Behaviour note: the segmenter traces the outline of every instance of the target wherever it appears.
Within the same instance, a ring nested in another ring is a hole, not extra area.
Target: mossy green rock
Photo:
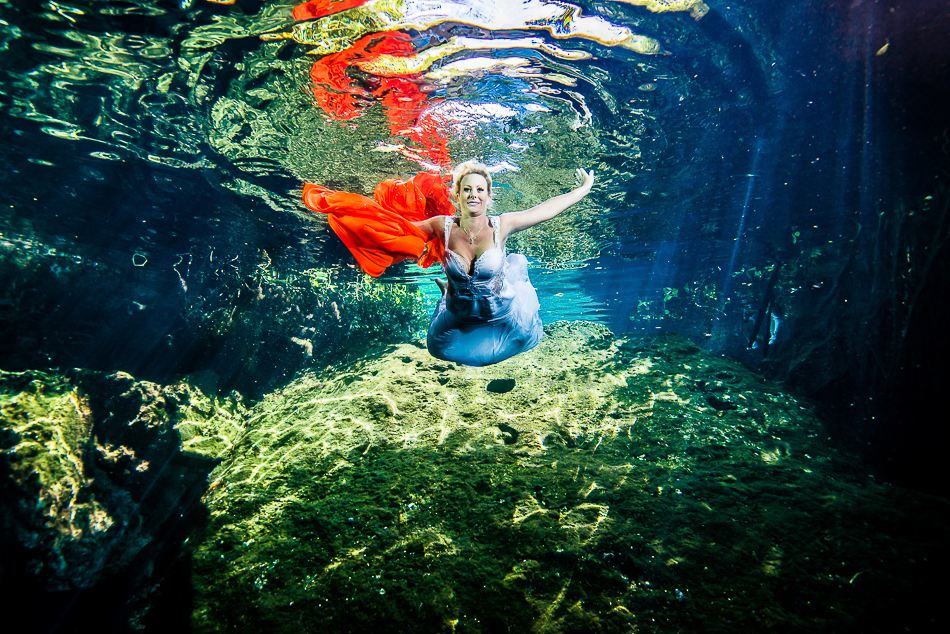
[[[121,573],[137,558],[143,570],[149,568],[143,554],[167,520],[178,521],[204,488],[207,474],[216,463],[212,460],[229,448],[228,438],[240,431],[241,406],[237,403],[212,400],[184,384],[161,387],[120,372],[108,375],[76,369],[65,374],[0,371],[0,486],[4,500],[0,522],[0,538],[4,546],[5,575],[22,575],[49,592],[90,589],[105,576]],[[184,442],[180,441],[176,426],[182,429]],[[193,438],[195,430],[203,432],[200,439]]]
[[[830,446],[810,406],[727,359],[712,357],[678,336],[640,342],[621,339],[592,324],[550,325],[537,349],[490,368],[468,368],[434,360],[419,343],[400,346],[387,356],[363,362],[344,374],[303,377],[249,411],[244,435],[213,474],[206,500],[211,519],[191,554],[196,602],[192,622],[196,632],[591,632],[882,631],[935,624],[939,576],[947,563],[947,502],[875,483],[854,459]]]

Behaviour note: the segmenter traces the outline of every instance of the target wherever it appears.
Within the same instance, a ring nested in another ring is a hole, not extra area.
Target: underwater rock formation
[[[141,555],[155,556],[171,526],[190,513],[205,487],[207,475],[240,428],[241,404],[212,400],[184,384],[162,387],[119,372],[108,375],[76,369],[65,376],[37,372],[0,372],[0,486],[3,492],[2,530],[4,584],[22,576],[47,592],[89,590],[105,578],[127,572],[134,560],[144,575],[148,567]]]
[[[388,355],[359,362],[344,373],[305,376],[261,401],[245,418],[245,432],[210,477],[212,484],[205,498],[210,520],[187,557],[195,593],[192,627],[196,632],[299,632],[302,626],[325,632],[576,632],[894,631],[903,627],[933,629],[938,620],[938,580],[948,562],[947,502],[874,482],[858,460],[830,445],[811,406],[728,359],[709,355],[679,336],[644,341],[618,338],[599,325],[561,322],[549,326],[538,348],[495,366],[476,369],[433,360],[419,342],[398,346]]]

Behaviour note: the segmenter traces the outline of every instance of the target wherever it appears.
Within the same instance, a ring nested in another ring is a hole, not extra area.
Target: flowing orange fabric
[[[420,266],[425,268],[444,259],[444,246],[440,238],[428,238],[424,232],[412,223],[439,215],[454,215],[454,210],[441,177],[434,174],[418,174],[408,181],[388,180],[378,185],[374,193],[375,200],[357,194],[335,191],[309,183],[304,183],[303,200],[312,211],[328,214],[330,226],[352,253],[363,270],[374,278],[380,276],[388,266],[408,258],[417,259]]]
[[[302,4],[296,6],[293,10],[293,17],[299,21],[310,20],[315,19],[329,15],[364,4],[369,0],[311,0]]]

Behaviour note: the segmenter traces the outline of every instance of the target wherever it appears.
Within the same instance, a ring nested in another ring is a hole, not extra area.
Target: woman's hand
[[[576,171],[576,176],[579,182],[577,189],[583,190],[584,194],[585,195],[590,192],[594,182],[594,170],[588,171],[582,168],[578,168]]]

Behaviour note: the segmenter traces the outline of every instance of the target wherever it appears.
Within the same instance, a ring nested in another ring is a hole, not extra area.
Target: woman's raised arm
[[[567,193],[553,197],[533,207],[523,211],[506,213],[501,216],[502,227],[506,235],[527,229],[535,225],[553,218],[581,200],[589,193],[594,182],[594,172],[579,168],[576,172],[581,184],[573,190]]]

